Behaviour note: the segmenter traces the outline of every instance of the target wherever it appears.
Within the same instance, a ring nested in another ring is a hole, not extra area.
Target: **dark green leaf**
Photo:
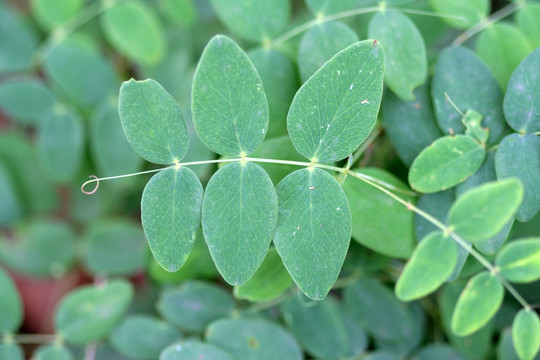
[[[352,45],[337,54],[300,88],[292,102],[287,121],[288,130],[292,141],[298,151],[311,161],[327,163],[343,159],[355,150],[368,136],[374,127],[381,102],[384,67],[384,54],[381,45],[373,40],[366,40]]]
[[[429,0],[431,7],[438,13],[442,15],[449,15],[457,18],[453,18],[443,17],[442,20],[452,27],[457,29],[464,30],[469,28],[479,23],[486,18],[490,10],[490,2],[487,0],[455,0],[451,1]]]
[[[202,55],[193,80],[192,101],[193,120],[198,134],[203,142],[214,152],[227,156],[239,156],[251,153],[258,147],[264,138],[268,127],[269,118],[268,105],[261,80],[254,66],[246,55],[231,38],[221,35],[216,35],[207,45]]]
[[[3,54],[0,58],[0,74],[12,72],[28,70],[32,64],[34,53],[38,45],[38,36],[21,15],[14,11],[9,10],[7,6],[0,6],[0,54]]]
[[[527,36],[533,48],[540,46],[540,23],[537,21],[540,16],[540,4],[528,2],[522,5],[524,6],[516,13],[515,20],[518,26]],[[529,74],[532,76],[535,74]]]
[[[295,171],[283,179],[277,187],[277,192],[279,200],[279,219],[274,241],[276,248],[292,278],[307,296],[315,300],[323,299],[337,279],[348,249],[351,233],[351,212],[345,195],[339,183],[328,173],[318,168],[309,168]]]
[[[454,186],[464,181],[478,170],[482,164],[485,156],[485,149],[471,137],[467,136],[458,135],[456,136],[446,136],[439,139],[423,150],[416,158],[412,164],[410,169],[408,178],[412,188],[421,192],[428,193],[434,193]]]
[[[30,2],[33,15],[40,24],[47,30],[51,30],[64,24],[78,13],[82,9],[85,4],[83,0],[31,0]]]
[[[443,223],[446,221],[448,211],[455,199],[454,189],[451,189],[446,191],[430,194],[425,194],[421,195],[416,205],[417,207],[433,216],[435,218]],[[439,229],[434,225],[415,213],[415,232],[417,241],[419,241],[432,232]]]
[[[233,285],[241,285],[251,278],[263,261],[266,254],[276,227],[278,211],[278,204],[275,190],[270,179],[264,170],[256,164],[250,162],[242,163],[237,162],[226,166],[217,171],[207,185],[203,201],[202,218],[202,224],[205,238],[211,254],[218,269],[226,281]]]
[[[181,111],[174,99],[156,82],[152,80],[138,81],[132,79],[123,83],[120,90],[119,113],[124,131],[129,142],[133,148],[140,156],[149,161],[160,164],[170,164],[178,162],[185,156],[189,145],[189,138],[186,125]]]
[[[518,283],[523,283],[532,282],[540,279],[540,238],[528,238],[514,241],[504,247],[497,256],[495,264],[499,269],[501,274],[510,281]]]
[[[157,304],[157,308],[160,314],[170,323],[174,324],[187,331],[194,332],[201,332],[213,320],[228,316],[234,308],[235,304],[234,300],[228,292],[215,284],[198,281],[187,281],[180,288],[167,290],[163,292]]]
[[[56,101],[53,95],[49,90],[41,81],[31,78],[21,80],[7,81],[0,84],[0,108],[14,120],[24,125],[31,124],[36,124],[41,117],[51,111]]]
[[[503,139],[497,151],[495,162],[497,178],[502,179],[509,177],[517,177],[522,183],[525,190],[525,194],[521,206],[517,212],[516,218],[521,221],[527,221],[533,218],[540,209],[540,175],[540,137],[533,135],[529,135],[511,134]]]
[[[54,320],[55,327],[59,335],[69,343],[80,345],[94,342],[106,336],[116,325],[127,309],[133,295],[133,290],[130,284],[122,280],[116,280],[100,286],[85,286],[73,291],[63,298],[57,307]]]
[[[303,360],[303,354],[294,337],[280,327],[264,320],[254,319],[223,319],[215,322],[210,325],[206,332],[206,337],[209,342],[218,346],[225,350],[237,359],[248,360],[271,360],[276,359],[299,360]]]
[[[537,354],[540,349],[540,320],[537,313],[529,309],[522,309],[515,317],[512,327],[512,336],[514,347],[520,359],[525,360],[532,360]]]
[[[142,196],[141,207],[142,224],[151,250],[158,263],[165,269],[170,272],[178,270],[185,262],[191,252],[196,235],[200,227],[201,211],[203,192],[202,184],[193,171],[185,167],[177,168],[168,168],[153,176],[146,186]]]
[[[74,360],[73,356],[69,349],[61,345],[46,345],[39,348],[34,352],[33,359],[38,360]]]
[[[24,211],[21,199],[17,193],[14,180],[12,176],[2,162],[0,162],[0,197],[2,200],[0,203],[0,227],[10,227],[23,217]]]
[[[22,306],[21,300],[17,291],[17,289],[7,273],[0,267],[0,333],[15,333],[21,325],[23,319]]]
[[[234,360],[226,352],[215,346],[195,340],[190,340],[174,344],[164,349],[160,356],[160,360],[198,360],[202,359],[221,360]]]

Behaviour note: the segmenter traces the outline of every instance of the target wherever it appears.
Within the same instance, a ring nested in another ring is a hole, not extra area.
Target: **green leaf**
[[[414,213],[372,186],[352,177],[348,176],[342,185],[351,208],[352,218],[352,235],[354,240],[367,247],[383,255],[405,259],[409,258],[416,244],[413,231],[413,221]],[[383,170],[375,168],[362,168],[354,171],[391,185],[395,188],[402,198],[408,201],[415,201],[411,196],[404,196],[402,192],[410,191],[403,182],[391,174]],[[388,226],[388,218],[392,219],[392,226]]]
[[[119,113],[124,131],[129,142],[135,151],[142,157],[151,162],[159,164],[170,164],[178,162],[185,156],[189,145],[189,138],[186,125],[181,111],[174,99],[154,80],[136,81],[132,79],[123,83],[120,89]]]
[[[0,360],[24,360],[24,353],[22,348],[19,344],[8,342],[4,342],[6,343],[0,343]]]
[[[533,282],[540,279],[540,238],[527,238],[514,241],[504,247],[497,256],[495,263],[501,274],[508,280],[512,282],[521,283]]]
[[[486,143],[489,136],[489,129],[481,127],[482,115],[477,112],[473,110],[467,110],[463,117],[461,121],[466,128],[465,135],[469,136],[476,140],[483,145]]]
[[[292,280],[281,260],[275,248],[271,247],[268,252],[260,267],[248,281],[242,285],[234,288],[234,294],[237,299],[245,299],[251,302],[267,301],[277,297],[290,287]]]
[[[201,332],[213,320],[228,316],[236,306],[231,294],[215,284],[198,281],[187,281],[181,287],[165,290],[161,295],[159,300],[156,305],[159,313],[167,321],[189,332]]]
[[[170,272],[178,270],[185,262],[191,252],[196,235],[200,227],[201,209],[203,194],[203,188],[201,182],[193,171],[185,167],[165,169],[153,176],[146,186],[142,196],[141,205],[141,214],[143,228],[151,250],[157,262],[165,269]]]
[[[10,227],[23,217],[24,211],[22,203],[16,189],[14,180],[6,167],[0,161],[0,197],[2,200],[0,203],[0,227]]]
[[[127,276],[136,274],[146,267],[149,257],[149,253],[145,237],[139,225],[126,220],[117,219],[113,220],[104,220],[92,223],[87,231],[85,238],[86,242],[86,246],[84,254],[84,260],[85,266],[92,274],[112,276]]]
[[[540,131],[540,96],[535,91],[540,85],[540,49],[536,49],[521,62],[510,78],[504,100],[504,112],[507,123],[516,131],[522,133],[531,133]]]
[[[193,121],[198,134],[201,139],[212,151],[225,156],[238,156],[251,153],[258,147],[263,140],[268,127],[269,118],[268,105],[261,80],[254,66],[246,55],[231,38],[221,35],[217,35],[209,42],[201,56],[193,81],[192,100]],[[226,1],[229,7],[230,1]]]
[[[512,327],[512,336],[514,347],[520,359],[525,360],[532,360],[536,355],[540,349],[540,320],[537,314],[533,310],[527,309],[521,309],[515,318]]]
[[[248,281],[262,263],[266,254],[276,227],[278,211],[278,203],[275,190],[270,179],[264,170],[256,164],[250,162],[242,163],[237,162],[226,166],[217,171],[207,184],[206,190],[203,201],[202,216],[202,223],[204,235],[217,268],[225,280],[232,285],[238,286]]]
[[[358,35],[347,25],[337,20],[332,22],[325,22],[317,25],[308,30],[303,36],[299,46],[297,61],[302,82],[305,82],[310,77],[325,63],[340,51],[358,41]]]
[[[226,352],[215,346],[195,340],[188,340],[188,341],[177,343],[170,346],[163,350],[160,356],[160,360],[198,360],[202,359],[221,360],[234,360]]]
[[[85,5],[83,0],[31,0],[30,2],[32,13],[36,19],[45,29],[50,30],[60,26],[64,24],[78,13],[83,7]]]
[[[396,95],[402,99],[407,101],[414,100],[413,90],[417,87],[425,82],[427,75],[427,58],[425,45],[421,34],[412,21],[406,16],[394,10],[385,10],[377,13],[371,20],[369,24],[368,37],[375,39],[381,42],[385,49],[385,67],[384,82]]]
[[[272,49],[259,48],[248,52],[249,57],[259,74],[263,84],[269,107],[269,123],[267,133],[267,138],[283,135],[287,135],[286,123],[286,119],[290,104],[297,89],[297,70],[290,60],[279,52]]]
[[[515,179],[508,179],[485,184],[468,191],[456,200],[450,209],[447,219],[448,224],[453,228],[456,233],[474,244],[479,241],[485,240],[493,236],[499,232],[513,216],[519,207],[523,198],[523,187],[519,181]]]
[[[436,359],[453,360],[463,360],[456,352],[453,348],[445,344],[441,343],[436,343],[434,344],[426,345],[419,351],[415,355],[411,360],[432,360]]]
[[[529,135],[511,134],[504,138],[500,144],[496,154],[495,165],[498,179],[503,179],[509,177],[517,177],[523,185],[525,190],[525,194],[521,206],[517,212],[516,218],[521,221],[527,221],[533,218],[537,214],[540,209],[540,177],[540,137],[533,135]]]
[[[457,246],[451,238],[438,231],[430,234],[417,246],[406,265],[397,282],[395,290],[397,297],[403,301],[409,301],[420,298],[429,294],[434,291],[445,282],[452,273],[457,263]]]
[[[44,61],[44,70],[48,77],[61,89],[63,94],[74,103],[80,105],[87,107],[94,106],[111,96],[115,95],[118,88],[118,77],[115,73],[109,60],[105,59],[97,50],[73,41],[66,40],[52,46],[48,52]]]
[[[293,99],[289,112],[287,122],[288,131],[295,148],[304,156],[313,161],[328,163],[345,158],[355,150],[369,135],[375,124],[381,101],[384,66],[384,54],[381,45],[372,39],[356,43],[341,51],[321,67],[317,73],[304,83]]]
[[[116,350],[125,356],[131,359],[157,359],[162,349],[180,339],[181,334],[169,324],[163,321],[153,317],[145,315],[132,315],[124,320],[110,335],[110,342]]]
[[[487,0],[455,0],[451,1],[429,0],[429,3],[434,10],[441,15],[454,16],[460,18],[454,18],[442,17],[442,20],[452,27],[461,30],[465,30],[479,23],[486,18],[490,11],[490,2]]]
[[[117,324],[125,312],[133,296],[133,291],[132,287],[128,282],[121,280],[113,280],[104,285],[98,286],[83,286],[71,292],[61,300],[57,307],[54,319],[55,327],[58,333],[66,342],[78,345],[87,344],[98,340],[106,336]]]
[[[317,358],[332,359],[340,359],[345,357],[351,352],[351,344],[344,321],[340,313],[338,303],[335,299],[328,297],[319,302],[311,302],[302,295],[294,297],[280,306],[281,313],[285,321],[304,349],[310,354]]]
[[[35,351],[33,355],[33,359],[38,360],[74,360],[74,357],[69,349],[61,345],[52,344],[50,345],[45,345],[40,347]]]
[[[21,300],[14,283],[6,272],[0,267],[0,333],[15,333],[19,328],[22,323],[23,317],[23,313]]]
[[[105,10],[101,17],[104,33],[110,44],[120,53],[124,55],[133,61],[141,63],[145,65],[155,65],[163,59],[166,51],[166,45],[164,33],[159,19],[150,6],[141,1],[131,1],[131,2],[115,4]]]
[[[239,37],[254,42],[263,42],[268,41],[284,28],[288,22],[291,10],[289,0],[276,0],[268,1],[246,0],[210,0],[216,14],[219,18],[230,31]]]
[[[534,3],[525,3],[517,13],[514,19],[517,25],[527,36],[533,48],[537,48],[540,44],[540,23],[537,21],[540,16],[540,4]],[[532,76],[535,74],[529,74]]]
[[[481,32],[476,42],[476,51],[480,59],[484,61],[495,77],[501,88],[505,89],[511,74],[518,65],[533,49],[524,33],[516,26],[510,23],[503,22],[490,25]],[[529,73],[528,76],[534,76],[534,73]]]
[[[410,169],[408,179],[412,188],[418,191],[426,193],[433,193],[450,188],[464,181],[478,170],[482,164],[486,153],[484,148],[469,136],[457,135],[455,136],[446,136],[438,139],[420,153],[413,162]]]
[[[160,9],[163,15],[169,20],[176,25],[182,28],[188,28],[192,27],[197,23],[198,17],[196,5],[196,1],[192,0],[159,0]]]
[[[432,96],[438,124],[443,131],[448,134],[463,133],[465,128],[461,121],[461,116],[447,99],[447,95],[458,108],[463,112],[471,109],[476,111],[483,116],[482,126],[488,128],[490,133],[488,144],[496,144],[504,135],[506,131],[506,126],[503,115],[502,108],[503,95],[499,85],[485,64],[471,51],[463,47],[448,47],[440,53],[435,70],[432,85]]]
[[[276,359],[299,360],[304,358],[301,350],[294,337],[277,325],[260,319],[223,319],[215,322],[210,325],[206,332],[206,337],[209,342],[218,346],[225,350],[237,359],[250,360],[271,360]]]
[[[446,221],[448,211],[455,200],[454,188],[443,192],[421,195],[416,205],[419,208],[443,223]],[[439,230],[436,226],[417,214],[415,214],[415,233],[417,241],[419,241],[433,231]]]
[[[42,119],[37,133],[36,147],[38,154],[38,160],[43,170],[51,180],[57,183],[65,183],[71,181],[81,165],[84,147],[84,131],[82,119],[73,110],[66,108],[59,108],[54,113],[50,113]]]
[[[338,1],[332,0],[306,0],[306,5],[313,15],[320,16],[328,15],[342,12],[354,9],[358,7],[359,0],[342,0]]]
[[[386,92],[382,106],[382,120],[385,130],[400,159],[409,167],[412,163],[415,157],[426,147],[439,138],[442,134],[436,123],[429,94],[429,87],[426,85],[416,88],[413,94],[416,100],[411,101],[405,101],[399,98],[391,92]],[[402,120],[407,118],[407,122]]]
[[[451,325],[452,331],[459,336],[465,336],[473,333],[486,325],[495,314],[499,308],[502,302],[504,294],[504,288],[495,276],[485,271],[472,277],[459,297],[452,316]]]
[[[2,55],[0,58],[0,74],[27,70],[32,66],[34,58],[34,53],[38,46],[38,37],[34,30],[20,14],[11,10],[6,6],[0,6],[0,42],[0,52]]]
[[[7,81],[0,84],[0,108],[14,120],[23,125],[31,125],[36,124],[41,117],[53,109],[56,99],[46,86],[39,80],[32,78],[28,78],[23,80]]]
[[[283,179],[277,187],[277,191],[279,202],[279,213],[278,224],[274,238],[274,243],[284,265],[295,282],[306,295],[314,300],[320,300],[324,298],[335,282],[342,266],[348,249],[351,235],[351,212],[345,194],[337,181],[325,171],[317,168],[309,168],[295,171]]]
[[[64,275],[71,267],[75,261],[75,235],[73,229],[67,224],[62,222],[39,220],[20,227],[15,231],[14,238],[0,237],[0,260],[7,266],[20,273],[29,275],[36,278],[51,277],[59,277]]]

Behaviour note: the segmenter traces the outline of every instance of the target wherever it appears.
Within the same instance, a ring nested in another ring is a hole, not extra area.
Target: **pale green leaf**
[[[452,316],[451,325],[452,331],[459,336],[465,336],[473,333],[486,325],[495,314],[501,305],[504,295],[504,288],[496,277],[488,272],[484,271],[472,277],[458,299]]]
[[[524,33],[516,26],[510,23],[503,23],[491,24],[481,32],[476,42],[476,51],[480,59],[484,61],[493,74],[502,89],[505,89],[511,74],[518,65],[533,49]],[[527,74],[530,76],[538,75],[532,72]]]
[[[447,219],[448,224],[453,228],[456,233],[474,244],[479,241],[485,240],[497,234],[512,218],[519,207],[523,198],[523,187],[519,181],[515,179],[509,179],[484,184],[468,191],[456,200],[450,209]]]
[[[523,283],[533,282],[540,279],[540,238],[527,238],[517,240],[510,243],[503,248],[497,256],[495,263],[499,269],[501,274],[507,279],[512,282]]]
[[[433,79],[431,91],[438,124],[443,131],[448,134],[463,133],[465,128],[461,121],[461,116],[447,99],[447,95],[458,108],[464,113],[468,110],[474,110],[483,116],[482,127],[488,128],[490,133],[488,144],[495,144],[502,138],[506,131],[506,124],[504,120],[502,108],[503,94],[499,85],[485,64],[471,51],[463,47],[449,47],[442,51],[438,58]],[[438,2],[447,3],[442,1]]]
[[[38,35],[26,20],[17,12],[10,10],[8,6],[0,6],[0,54],[3,54],[0,58],[0,74],[27,70],[32,66],[34,58],[34,53],[38,47],[39,41]]]
[[[333,177],[323,170],[317,168],[298,170],[285,177],[276,188],[279,200],[279,213],[278,224],[274,239],[274,243],[283,263],[295,282],[306,295],[312,299],[317,300],[323,299],[337,279],[348,249],[351,235],[351,212],[344,192],[339,184]]]
[[[468,110],[464,115],[461,120],[463,124],[466,128],[465,135],[469,136],[478,141],[482,145],[486,143],[489,136],[489,129],[481,127],[482,115],[477,112],[473,110]]]
[[[429,0],[431,7],[438,13],[442,15],[447,15],[457,17],[453,18],[443,17],[442,20],[452,27],[457,29],[464,30],[469,28],[479,23],[486,18],[490,11],[490,2],[487,0],[454,0],[450,1],[434,0]]]
[[[278,204],[275,190],[269,177],[259,165],[250,162],[244,163],[237,162],[226,166],[217,171],[207,185],[203,201],[202,216],[202,223],[204,235],[217,268],[225,280],[232,285],[241,285],[251,278],[263,261],[266,254],[276,227],[278,211]]]
[[[291,8],[289,0],[274,0],[270,1],[260,0],[210,0],[218,17],[231,32],[244,39],[254,42],[261,42],[270,40],[285,27],[289,19]]]
[[[446,136],[438,139],[420,153],[413,162],[410,169],[408,178],[412,188],[421,192],[428,193],[432,193],[447,189],[456,185],[464,181],[478,170],[482,164],[485,156],[485,150],[482,146],[469,136],[458,135],[456,136]]]
[[[78,345],[87,344],[98,340],[106,336],[117,324],[125,312],[133,296],[133,290],[131,284],[123,280],[115,280],[100,286],[87,285],[71,292],[61,300],[57,307],[55,314],[54,321],[56,331],[66,342]]]
[[[537,48],[540,44],[540,23],[538,20],[540,17],[540,4],[532,2],[527,2],[517,13],[515,17],[515,21],[517,25],[528,37],[531,44],[533,48]]]
[[[85,4],[83,0],[31,0],[30,2],[32,13],[36,19],[45,29],[50,30],[60,26],[64,24],[78,13],[82,9]]]
[[[0,197],[2,200],[0,203],[0,226],[5,227],[11,226],[23,217],[24,213],[24,210],[22,202],[15,186],[15,182],[12,176],[2,162],[0,162]]]
[[[172,288],[167,290],[162,293],[156,306],[161,316],[169,322],[187,331],[194,332],[201,332],[213,320],[228,316],[234,308],[235,303],[230,293],[215,284],[198,281],[188,281],[178,288]]]
[[[226,352],[215,346],[195,340],[189,340],[187,341],[178,343],[171,345],[163,350],[160,356],[160,360],[198,360],[202,359],[221,360],[234,360]]]
[[[24,353],[22,348],[19,344],[11,342],[3,342],[5,343],[0,343],[0,360],[24,360],[25,358]]]
[[[306,5],[313,15],[319,16],[328,15],[341,12],[352,10],[358,7],[359,0],[342,0],[338,1],[332,0],[306,0]]]
[[[237,299],[245,299],[252,302],[266,301],[277,297],[290,287],[292,280],[281,260],[275,248],[271,247],[260,267],[248,281],[242,285],[234,288],[234,294]]]
[[[16,287],[15,285],[7,273],[0,267],[0,332],[5,333],[15,333],[22,323],[23,315],[22,303]]]
[[[396,95],[404,100],[414,100],[414,89],[425,82],[427,75],[427,58],[425,45],[421,34],[412,21],[406,16],[394,10],[385,10],[377,13],[371,20],[369,24],[368,35],[369,38],[377,39],[385,47],[385,69],[384,82]]]
[[[399,278],[396,284],[395,292],[398,298],[403,301],[408,301],[420,298],[429,294],[434,291],[445,282],[452,273],[457,262],[457,246],[451,238],[438,231],[430,234],[416,247]]]
[[[206,337],[209,342],[220,347],[230,354],[236,359],[249,360],[272,360],[276,359],[301,360],[304,358],[301,350],[294,337],[284,330],[279,326],[261,319],[223,319],[215,322],[210,325],[206,332]]]
[[[521,360],[532,360],[536,355],[540,349],[540,320],[537,313],[529,309],[523,309],[518,312],[513,322],[512,329],[512,336],[514,347],[518,355]]]
[[[193,27],[196,23],[198,19],[197,9],[196,4],[196,0],[159,0],[160,9],[163,15],[169,20],[176,25],[183,28],[188,28]]]
[[[131,1],[129,2],[115,4],[106,9],[101,17],[104,32],[107,39],[112,46],[119,52],[127,57],[131,60],[147,65],[153,65],[161,61],[165,54],[166,50],[165,36],[159,19],[149,5],[141,1]]]
[[[143,228],[151,250],[157,262],[166,270],[171,272],[179,269],[185,262],[191,252],[196,235],[200,227],[201,209],[203,194],[203,188],[200,181],[193,171],[185,167],[165,169],[153,176],[146,186],[142,196],[141,205],[141,215]]]
[[[56,100],[54,96],[42,82],[33,78],[22,79],[24,80],[7,81],[0,83],[0,108],[15,121],[25,125],[38,123],[39,119],[44,115],[52,110]]]
[[[358,41],[358,37],[354,31],[347,25],[341,22],[336,21],[332,22],[325,22],[317,25],[308,30],[303,36],[299,45],[297,61],[302,82],[304,82],[310,77],[326,62],[339,52],[354,43]]]
[[[112,332],[109,338],[112,345],[117,351],[130,359],[138,359],[142,360],[151,359],[157,359],[162,349],[180,339],[181,335],[177,330],[167,323],[157,318],[145,315],[133,315],[128,317],[116,328]]]
[[[149,161],[160,164],[170,164],[178,162],[185,156],[189,145],[189,138],[186,125],[181,111],[173,98],[154,80],[136,81],[132,79],[123,83],[120,90],[119,113],[124,131],[129,142],[133,148],[140,156]]]
[[[515,177],[519,179],[523,185],[525,190],[525,194],[521,206],[517,212],[516,218],[521,221],[527,221],[533,218],[537,214],[540,209],[540,175],[540,137],[532,134],[528,135],[512,134],[504,138],[500,144],[496,154],[495,165],[498,179],[503,179],[509,177]]]
[[[416,244],[414,237],[413,226],[414,213],[372,186],[358,179],[348,176],[342,185],[351,208],[352,218],[352,238],[361,244],[377,252],[387,256],[407,259],[411,254]],[[354,170],[359,173],[393,186],[402,198],[409,201],[415,201],[412,197],[402,194],[410,190],[403,182],[391,174],[383,170],[375,168],[363,168]],[[392,226],[388,226],[388,218],[392,218]]]
[[[216,35],[207,45],[202,55],[193,80],[192,101],[193,121],[198,134],[202,141],[214,152],[227,156],[238,156],[251,153],[258,147],[264,138],[268,127],[269,119],[268,105],[261,80],[254,66],[246,55],[231,38],[221,35]]]
[[[540,95],[536,91],[540,85],[540,47],[525,58],[519,65],[510,78],[504,100],[504,112],[507,123],[516,131],[522,133],[531,133],[540,131]]]
[[[38,348],[34,353],[32,359],[37,360],[75,360],[71,352],[68,348],[61,345],[51,344],[49,345],[45,345]]]
[[[381,45],[373,40],[366,40],[352,45],[340,52],[331,59],[313,76],[302,86],[295,96],[290,108],[287,121],[288,132],[295,147],[302,155],[311,160],[326,163],[343,159],[355,150],[369,135],[375,124],[381,101],[384,66],[384,53]]]

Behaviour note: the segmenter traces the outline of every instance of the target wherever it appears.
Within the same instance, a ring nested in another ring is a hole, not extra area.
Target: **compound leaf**
[[[323,170],[315,168],[298,170],[290,174],[281,181],[277,188],[277,192],[279,200],[279,216],[277,229],[274,238],[274,243],[283,263],[296,283],[305,294],[312,299],[319,300],[324,298],[336,280],[338,276],[347,252],[351,235],[351,212],[345,195],[340,185],[333,177]]]
[[[341,51],[326,63],[300,88],[292,102],[287,119],[287,128],[295,148],[304,156],[313,161],[328,163],[343,159],[355,150],[368,136],[374,127],[381,102],[384,67],[384,55],[382,47],[377,41],[368,40],[356,43]]]
[[[15,333],[21,325],[23,318],[21,300],[14,283],[6,272],[0,267],[0,332],[5,333]]]
[[[430,234],[422,240],[413,252],[402,273],[397,282],[395,290],[397,297],[403,301],[411,301],[425,296],[434,291],[445,282],[452,273],[457,263],[458,254],[456,244],[450,237],[446,236],[441,231],[437,231]]]
[[[201,182],[193,171],[185,167],[165,169],[151,178],[144,190],[141,202],[141,215],[143,228],[151,250],[157,262],[166,270],[172,272],[178,270],[185,262],[192,250],[196,235],[200,227],[201,209],[203,194],[203,188]]]
[[[446,136],[438,139],[420,153],[412,163],[408,176],[411,187],[421,192],[428,193],[432,193],[447,189],[456,185],[464,181],[478,170],[482,164],[486,153],[484,148],[477,142],[469,136],[458,135],[456,136]]]
[[[535,281],[540,279],[540,238],[527,238],[514,241],[504,247],[497,256],[495,263],[501,274],[507,279],[512,282],[519,283],[526,283]]]
[[[501,304],[504,296],[504,288],[495,276],[488,272],[484,271],[471,278],[459,297],[452,316],[451,325],[452,331],[459,336],[465,336],[473,333],[481,328],[488,323],[491,318],[495,315]]]
[[[200,138],[212,151],[225,156],[239,156],[253,152],[262,142],[268,129],[269,117],[268,103],[264,92],[262,82],[254,66],[246,55],[232,39],[222,35],[218,35],[211,39],[202,54],[193,80],[192,99],[193,122]]]
[[[233,358],[220,348],[216,346],[195,340],[190,340],[178,343],[171,345],[163,350],[160,356],[160,360],[198,360],[202,359],[223,360],[234,360]]]
[[[119,108],[119,113],[126,136],[133,149],[142,157],[151,162],[159,164],[171,164],[180,161],[188,151],[189,139],[187,128],[181,110],[173,98],[154,80],[136,81],[132,79],[123,83],[120,89]]]
[[[520,359],[525,360],[532,360],[536,355],[540,349],[540,320],[537,313],[529,309],[521,309],[515,317],[512,326],[512,336],[514,348]]]

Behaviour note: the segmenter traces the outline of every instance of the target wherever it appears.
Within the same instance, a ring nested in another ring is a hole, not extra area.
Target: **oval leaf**
[[[525,360],[532,360],[536,355],[540,349],[540,320],[537,313],[529,309],[521,309],[514,319],[512,326],[512,336],[514,347],[520,359]]]
[[[496,313],[502,302],[504,294],[504,288],[495,276],[487,272],[483,272],[470,279],[465,288],[459,297],[452,316],[451,325],[452,331],[459,336],[465,336],[473,333],[486,325],[489,321]]]
[[[502,275],[511,282],[520,283],[524,283],[533,282],[540,279],[540,238],[527,238],[514,241],[504,247],[497,256],[495,263]]]
[[[133,149],[142,157],[151,162],[159,164],[171,164],[180,161],[187,152],[189,144],[189,138],[186,125],[181,111],[174,99],[156,82],[152,80],[138,81],[132,79],[123,83],[120,89],[119,108],[119,113],[126,136]]]
[[[537,21],[540,17],[540,4],[527,2],[521,8],[517,13],[514,19],[519,28],[528,36],[529,40],[534,48],[540,47],[540,22]],[[535,74],[529,74],[532,76]]]
[[[55,327],[57,331],[67,342],[78,345],[82,345],[97,341],[107,335],[116,325],[125,312],[133,296],[133,290],[131,285],[125,281],[116,280],[110,282],[103,286],[87,286],[81,287],[70,293],[60,301],[56,310],[54,321]]]
[[[464,181],[478,170],[482,164],[485,156],[485,149],[473,139],[467,136],[458,135],[456,136],[446,136],[438,139],[420,153],[413,162],[410,169],[408,178],[412,188],[421,192],[428,193],[432,193],[447,189],[456,185]]]
[[[513,216],[519,207],[523,198],[523,187],[519,181],[515,179],[509,179],[488,183],[470,190],[457,199],[450,209],[447,219],[448,224],[452,227],[456,233],[464,238],[468,241],[474,243],[487,239],[497,234]]]
[[[451,1],[429,0],[429,3],[434,10],[441,15],[452,16],[457,18],[443,17],[441,19],[453,28],[464,30],[469,28],[479,23],[486,18],[490,10],[490,2],[487,0],[455,0]]]
[[[341,51],[330,60],[300,88],[292,102],[287,119],[288,132],[295,147],[302,155],[314,162],[328,163],[343,159],[357,149],[370,133],[375,124],[380,105],[383,87],[384,57],[382,46],[373,39],[356,43]]]
[[[275,189],[268,175],[258,164],[248,163],[234,163],[226,166],[217,171],[207,185],[203,201],[202,218],[203,232],[211,254],[219,271],[227,282],[235,286],[241,285],[251,278],[263,261],[273,236],[277,220],[278,207]]]
[[[22,347],[18,344],[10,342],[3,342],[5,343],[0,343],[0,359],[3,360],[24,360],[25,358],[24,353]]]
[[[441,232],[437,231],[430,234],[417,246],[406,265],[396,284],[395,292],[398,298],[403,301],[409,301],[417,299],[427,295],[434,291],[445,282],[452,273],[457,263],[457,246],[452,239]]]
[[[540,48],[535,50],[523,60],[512,74],[510,78],[504,100],[504,112],[507,123],[516,131],[522,133],[531,133],[540,131],[540,94],[535,93],[540,85]]]
[[[16,188],[16,183],[6,167],[0,161],[0,198],[3,200],[0,204],[0,226],[5,227],[14,225],[18,220],[22,218],[24,214],[24,210],[22,202]]]
[[[9,6],[0,6],[0,23],[3,25],[0,28],[0,53],[3,55],[0,58],[0,74],[27,70],[34,65],[35,53],[39,44],[39,37],[31,23],[27,22],[18,12],[11,11]]]
[[[73,356],[69,349],[63,346],[59,345],[46,345],[39,348],[35,351],[33,355],[33,359],[38,360],[74,360]]]
[[[175,344],[174,344],[164,349],[160,356],[160,360],[198,360],[202,359],[221,360],[234,360],[226,352],[215,346],[194,340],[191,340]]]
[[[239,156],[251,153],[260,145],[265,136],[269,120],[268,105],[261,80],[254,66],[246,55],[231,38],[221,35],[217,35],[209,42],[201,56],[193,81],[192,102],[193,121],[198,134],[201,139],[212,151],[225,156]]]
[[[83,0],[31,0],[30,3],[32,12],[37,21],[47,30],[51,30],[64,24],[79,12],[85,4]]]
[[[36,79],[27,79],[16,81],[6,81],[0,84],[0,108],[14,120],[22,124],[36,124],[41,117],[53,109],[56,99],[46,86],[40,81]]]
[[[306,295],[312,299],[317,300],[323,299],[337,279],[347,252],[351,235],[351,212],[345,195],[340,185],[333,177],[323,170],[310,168],[298,170],[290,174],[281,181],[277,188],[277,192],[279,200],[279,216],[277,229],[274,238],[274,243],[283,263],[295,282]]]
[[[396,95],[404,100],[414,100],[413,90],[418,86],[424,83],[427,76],[427,58],[425,45],[421,34],[413,22],[406,16],[394,10],[385,10],[377,13],[371,20],[369,24],[368,37],[379,40],[385,48],[385,74],[384,79],[385,83]]]
[[[16,288],[13,282],[5,271],[0,267],[0,332],[5,333],[15,333],[21,325],[23,319],[22,310],[22,303]]]

